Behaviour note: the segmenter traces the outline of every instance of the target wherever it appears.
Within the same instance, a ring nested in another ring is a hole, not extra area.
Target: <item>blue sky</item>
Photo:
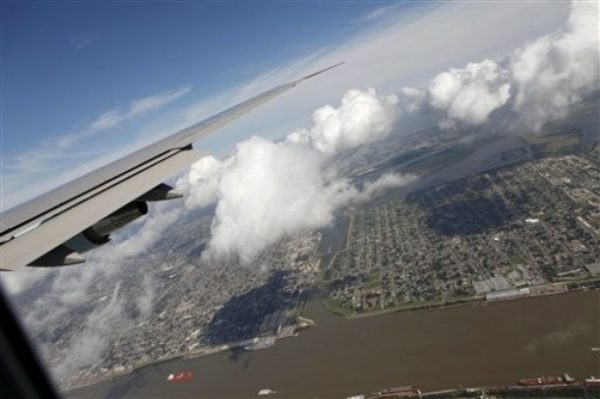
[[[192,87],[206,95],[248,78],[289,58],[310,52],[322,45],[337,41],[360,26],[350,22],[378,5],[369,3],[324,4],[206,3],[183,2],[179,3],[62,3],[48,3],[6,4],[3,11],[3,128],[7,157],[49,137],[74,129],[97,116],[102,110],[116,108],[133,99],[182,87]]]
[[[252,134],[280,136],[310,120],[310,111],[326,102],[337,101],[346,89],[370,86],[391,92],[407,84],[415,84],[446,68],[483,57],[494,57],[560,24],[567,12],[566,3],[514,2],[504,8],[494,4],[464,3],[284,2],[236,3],[164,2],[2,2],[2,116],[1,121],[2,208],[6,208],[67,181],[106,162],[268,88],[343,59],[347,64],[337,73],[292,93],[226,129],[230,131],[203,141],[201,147],[223,156],[238,141]],[[480,24],[482,32],[474,37],[471,32]]]

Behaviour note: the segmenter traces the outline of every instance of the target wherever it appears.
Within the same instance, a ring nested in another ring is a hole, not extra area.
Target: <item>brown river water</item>
[[[600,374],[600,352],[592,352],[591,348],[600,346],[600,291],[589,291],[479,305],[474,304],[445,309],[403,312],[351,320],[332,315],[316,300],[309,303],[303,315],[318,323],[315,327],[301,332],[299,336],[279,341],[271,348],[234,355],[228,352],[194,359],[180,359],[149,366],[128,375],[70,392],[71,397],[142,397],[246,398],[255,397],[261,388],[270,388],[280,393],[270,397],[303,398],[333,398],[376,391],[387,386],[415,385],[426,391],[465,386],[509,385],[524,377],[569,373],[577,378]],[[195,374],[192,381],[177,384],[167,383],[167,374],[189,369]]]

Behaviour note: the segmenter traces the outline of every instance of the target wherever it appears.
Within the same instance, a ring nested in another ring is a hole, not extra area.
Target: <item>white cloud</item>
[[[98,40],[99,40],[99,36],[90,34],[83,34],[81,35],[72,36],[68,40],[69,44],[76,50],[82,50],[86,48]]]
[[[297,78],[320,68],[344,60],[346,64],[320,77],[304,82],[296,88],[239,120],[221,128],[217,134],[202,140],[202,145],[223,156],[232,151],[232,144],[254,135],[282,138],[282,133],[287,132],[304,123],[307,114],[320,104],[336,102],[351,87],[372,87],[382,93],[399,92],[403,86],[419,84],[450,66],[464,65],[470,61],[485,58],[494,58],[505,54],[524,42],[555,29],[565,19],[568,12],[568,3],[552,1],[522,1],[508,3],[484,2],[474,3],[450,2],[429,8],[424,14],[419,7],[404,10],[396,15],[395,22],[386,21],[362,32],[336,47],[331,46],[272,69],[248,82],[196,103],[186,109],[187,124],[192,123],[281,83]],[[473,29],[477,29],[477,35],[473,35]]]
[[[402,9],[406,5],[401,2],[399,2],[376,8],[369,12],[365,15],[356,19],[356,22],[369,22],[380,21],[400,16],[398,14]]]
[[[22,269],[17,272],[5,273],[0,273],[0,281],[4,289],[13,294],[18,294],[24,291],[40,281],[47,277],[47,270],[41,269],[22,270]]]
[[[593,1],[574,1],[571,6],[571,10],[565,29],[555,34],[544,36],[517,51],[511,60],[510,65],[517,92],[513,108],[523,123],[537,131],[548,121],[562,118],[567,115],[572,106],[588,95],[600,89],[600,42],[599,25],[600,3]]]
[[[52,370],[54,375],[60,380],[72,380],[73,376],[78,374],[86,367],[93,365],[96,361],[102,357],[112,337],[112,332],[116,330],[122,331],[133,326],[132,320],[123,317],[123,304],[119,299],[120,285],[121,284],[117,283],[106,306],[99,305],[88,317],[81,331],[75,334],[67,352],[61,362]]]
[[[126,258],[146,251],[160,236],[159,231],[171,223],[172,212],[164,210],[158,214],[145,220],[140,227],[150,232],[138,231],[139,235],[132,235],[127,238],[123,235],[115,236],[116,244],[109,244],[94,251],[86,253],[86,264],[57,268],[28,268],[13,272],[1,274],[2,287],[12,294],[23,293],[34,284],[45,279],[51,279],[49,291],[32,300],[23,319],[31,335],[35,337],[40,333],[54,331],[67,320],[72,320],[74,312],[82,312],[82,305],[93,301],[97,302],[93,311],[86,316],[83,322],[77,322],[72,326],[78,330],[69,336],[70,340],[58,346],[48,344],[42,339],[39,343],[41,352],[46,355],[47,359],[53,359],[52,372],[59,382],[73,382],[82,371],[89,367],[95,367],[103,357],[112,340],[118,338],[113,331],[125,332],[151,315],[156,291],[153,279],[147,275],[139,279],[139,286],[128,286],[129,292],[123,292],[117,282]],[[124,311],[124,307],[131,300],[139,312],[132,317]],[[105,286],[114,287],[108,297],[98,298],[98,289]],[[132,299],[132,287],[135,291],[135,295]]]
[[[212,223],[207,257],[238,256],[245,263],[253,260],[262,250],[283,238],[292,236],[329,225],[332,221],[335,210],[352,201],[365,201],[378,191],[407,184],[415,178],[411,176],[387,175],[359,191],[343,178],[326,179],[326,160],[320,152],[310,147],[284,142],[276,143],[256,136],[239,145],[229,165],[224,168],[220,177],[216,213]]]
[[[372,182],[368,182],[358,196],[358,199],[365,202],[376,194],[390,189],[404,186],[411,182],[416,180],[417,176],[410,174],[402,175],[391,173],[386,173],[376,180]]]
[[[369,184],[360,192],[345,179],[336,177],[334,157],[349,149],[384,139],[390,133],[397,116],[397,100],[395,96],[378,96],[373,88],[364,91],[350,90],[344,95],[338,108],[328,105],[316,110],[313,115],[313,125],[307,129],[296,130],[279,143],[256,136],[239,144],[232,156],[221,162],[209,157],[195,163],[188,174],[179,180],[178,187],[186,193],[186,206],[190,208],[206,206],[216,202],[216,212],[211,228],[211,239],[208,246],[207,257],[238,255],[243,262],[250,262],[265,248],[283,238],[331,224],[335,210],[351,201],[369,199],[376,191],[407,184],[413,177],[387,175],[375,183]]]
[[[427,92],[431,106],[435,108],[445,110],[449,119],[461,121],[467,124],[474,125],[480,124],[486,121],[492,111],[506,104],[510,96],[509,92],[510,88],[506,71],[502,70],[496,63],[490,60],[485,60],[479,63],[469,63],[464,69],[454,69],[438,74],[428,85]]]
[[[232,161],[220,176],[217,208],[211,231],[210,252],[220,255],[236,253],[245,261],[251,260],[261,250],[284,236],[323,225],[331,221],[333,208],[327,196],[325,183],[320,173],[321,161],[318,153],[310,149],[285,143],[274,143],[265,139],[256,137],[239,144]]]
[[[150,213],[139,226],[139,229],[126,240],[119,243],[112,247],[110,254],[105,254],[111,259],[117,260],[138,255],[147,250],[152,245],[158,241],[161,237],[162,232],[166,230],[169,226],[177,220],[181,213],[181,209],[172,207],[168,204],[162,205],[156,204],[152,208]]]
[[[142,317],[146,317],[150,315],[153,308],[153,304],[155,296],[155,289],[152,278],[147,275],[145,275],[142,282],[142,294],[136,297],[136,304],[139,311]]]
[[[421,88],[407,88],[403,90],[400,102],[409,112],[430,107],[442,111],[448,119],[441,124],[447,127],[456,127],[458,122],[468,125],[480,125],[487,122],[493,111],[504,108],[512,112],[506,114],[511,120],[506,123],[513,129],[524,126],[535,131],[541,130],[545,123],[565,118],[573,106],[588,96],[600,90],[600,67],[599,2],[574,1],[571,6],[570,13],[565,27],[557,32],[543,36],[517,49],[499,61],[486,60],[470,63],[464,68],[453,68],[437,75]]]
[[[176,189],[182,192],[186,192],[185,199],[185,204],[187,208],[205,207],[217,201],[217,194],[219,181],[218,178],[220,173],[223,168],[223,163],[212,156],[205,156],[191,166],[189,172],[184,176],[178,179],[176,185]]]
[[[87,125],[84,129],[79,132],[62,136],[56,143],[58,148],[67,148],[86,137],[116,127],[124,122],[147,113],[161,108],[176,100],[189,92],[192,88],[187,87],[173,91],[161,93],[154,95],[134,100],[130,104],[127,108],[110,110],[103,113]]]
[[[370,88],[365,91],[353,90],[348,91],[342,98],[341,106],[337,108],[327,105],[316,110],[313,114],[313,127],[309,130],[294,132],[288,139],[293,142],[309,141],[312,146],[325,154],[333,154],[368,143],[380,140],[388,136],[398,116],[397,97],[393,95],[385,96],[377,96],[375,89]],[[301,139],[304,134],[307,139]]]

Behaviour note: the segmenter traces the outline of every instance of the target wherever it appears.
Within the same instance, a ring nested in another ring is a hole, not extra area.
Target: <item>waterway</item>
[[[600,373],[600,353],[591,351],[592,347],[600,346],[600,291],[590,291],[516,300],[482,305],[468,305],[446,309],[404,312],[350,320],[328,313],[317,299],[309,302],[303,315],[315,321],[317,326],[301,332],[299,336],[278,341],[275,346],[262,350],[245,352],[236,356],[224,353],[193,359],[181,359],[146,367],[128,375],[71,392],[70,396],[83,398],[96,397],[127,398],[168,397],[244,398],[256,397],[261,388],[271,388],[281,393],[274,397],[297,398],[331,398],[375,391],[388,386],[415,385],[426,391],[460,386],[477,386],[513,383],[524,376],[557,375],[567,372],[578,378]],[[185,383],[173,384],[166,382],[167,374],[190,369],[194,374],[194,380]]]

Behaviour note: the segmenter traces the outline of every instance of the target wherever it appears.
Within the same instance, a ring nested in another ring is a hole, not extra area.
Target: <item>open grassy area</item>
[[[513,254],[508,256],[510,261],[513,265],[517,265],[526,263],[526,259],[522,256],[519,254]]]
[[[340,316],[347,317],[354,313],[351,309],[344,307],[340,304],[334,299],[330,297],[328,297],[322,300],[322,302],[326,309],[335,314]]]
[[[367,280],[363,286],[363,288],[368,289],[374,288],[380,285],[381,283],[380,277],[377,275],[371,275],[369,279],[370,280]]]

